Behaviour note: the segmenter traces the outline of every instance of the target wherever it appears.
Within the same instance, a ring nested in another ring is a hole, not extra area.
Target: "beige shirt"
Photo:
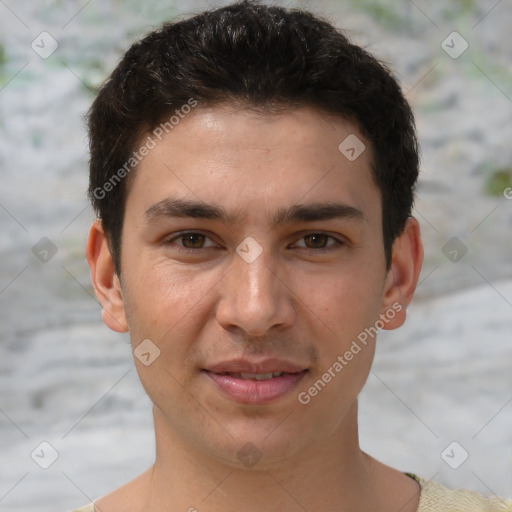
[[[419,504],[417,512],[512,512],[512,502],[506,500],[498,496],[486,497],[474,491],[463,489],[452,490],[432,480],[428,481],[414,475],[408,474],[420,483],[421,489]]]
[[[434,481],[428,481],[409,473],[407,474],[418,482],[421,487],[421,491],[419,505],[417,512],[512,512],[512,502],[506,500],[498,496],[486,497],[474,491],[464,489],[452,490]],[[72,512],[96,512],[94,508],[94,503]]]

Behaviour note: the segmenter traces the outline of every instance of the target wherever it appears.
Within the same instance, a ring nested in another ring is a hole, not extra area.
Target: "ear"
[[[86,249],[86,254],[91,273],[92,283],[97,297],[102,307],[102,318],[104,323],[112,330],[120,333],[129,331],[126,319],[124,300],[122,291],[120,281],[116,273],[113,260],[104,230],[100,221],[96,221],[92,225],[89,232]]]
[[[384,289],[381,316],[385,329],[390,330],[400,327],[406,320],[406,310],[414,295],[420,273],[423,260],[423,247],[421,239],[419,223],[411,216],[407,221],[403,232],[395,241],[393,245],[391,267],[386,277]]]

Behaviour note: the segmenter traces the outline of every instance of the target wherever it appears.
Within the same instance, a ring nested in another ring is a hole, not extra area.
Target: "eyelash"
[[[301,247],[301,249],[311,250],[318,254],[324,254],[341,247],[346,244],[343,241],[333,236],[326,233],[313,231],[305,234],[298,239],[301,240],[308,236],[315,235],[323,235],[335,242],[329,246],[322,248],[317,248]],[[203,233],[194,231],[186,231],[180,233],[165,241],[164,244],[168,246],[173,245],[175,240],[182,239],[188,235],[201,235],[210,240],[212,239]],[[194,249],[188,248],[178,245],[176,245],[179,251],[189,254],[197,253],[200,250],[212,248],[213,247],[203,247]]]

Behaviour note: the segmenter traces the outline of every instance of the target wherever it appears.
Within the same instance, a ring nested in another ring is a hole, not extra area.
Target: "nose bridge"
[[[291,295],[286,287],[276,275],[279,271],[278,263],[272,257],[268,250],[261,250],[256,258],[244,258],[244,253],[235,255],[232,268],[227,277],[221,303],[217,312],[218,321],[226,328],[238,327],[253,336],[261,336],[274,326],[280,326],[288,324],[293,321],[294,310]],[[255,248],[249,247],[249,252]]]
[[[276,297],[274,288],[278,288],[275,273],[270,270],[270,258],[267,252],[263,253],[255,260],[249,263],[245,262],[238,262],[236,273],[241,281],[241,290],[246,296],[248,300],[256,302],[261,301],[265,302]]]

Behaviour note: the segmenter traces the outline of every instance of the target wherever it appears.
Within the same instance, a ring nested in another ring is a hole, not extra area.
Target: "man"
[[[394,78],[384,66],[326,22],[308,13],[242,2],[163,27],[132,46],[104,85],[90,110],[90,196],[98,216],[90,231],[87,253],[96,294],[103,307],[103,320],[113,331],[130,332],[138,375],[154,406],[156,461],[146,473],[82,510],[102,512],[223,511],[345,511],[512,510],[501,498],[485,498],[469,491],[449,491],[440,485],[388,467],[359,449],[356,400],[370,372],[378,330],[402,326],[419,277],[423,254],[418,222],[410,216],[419,166],[413,115]]]

